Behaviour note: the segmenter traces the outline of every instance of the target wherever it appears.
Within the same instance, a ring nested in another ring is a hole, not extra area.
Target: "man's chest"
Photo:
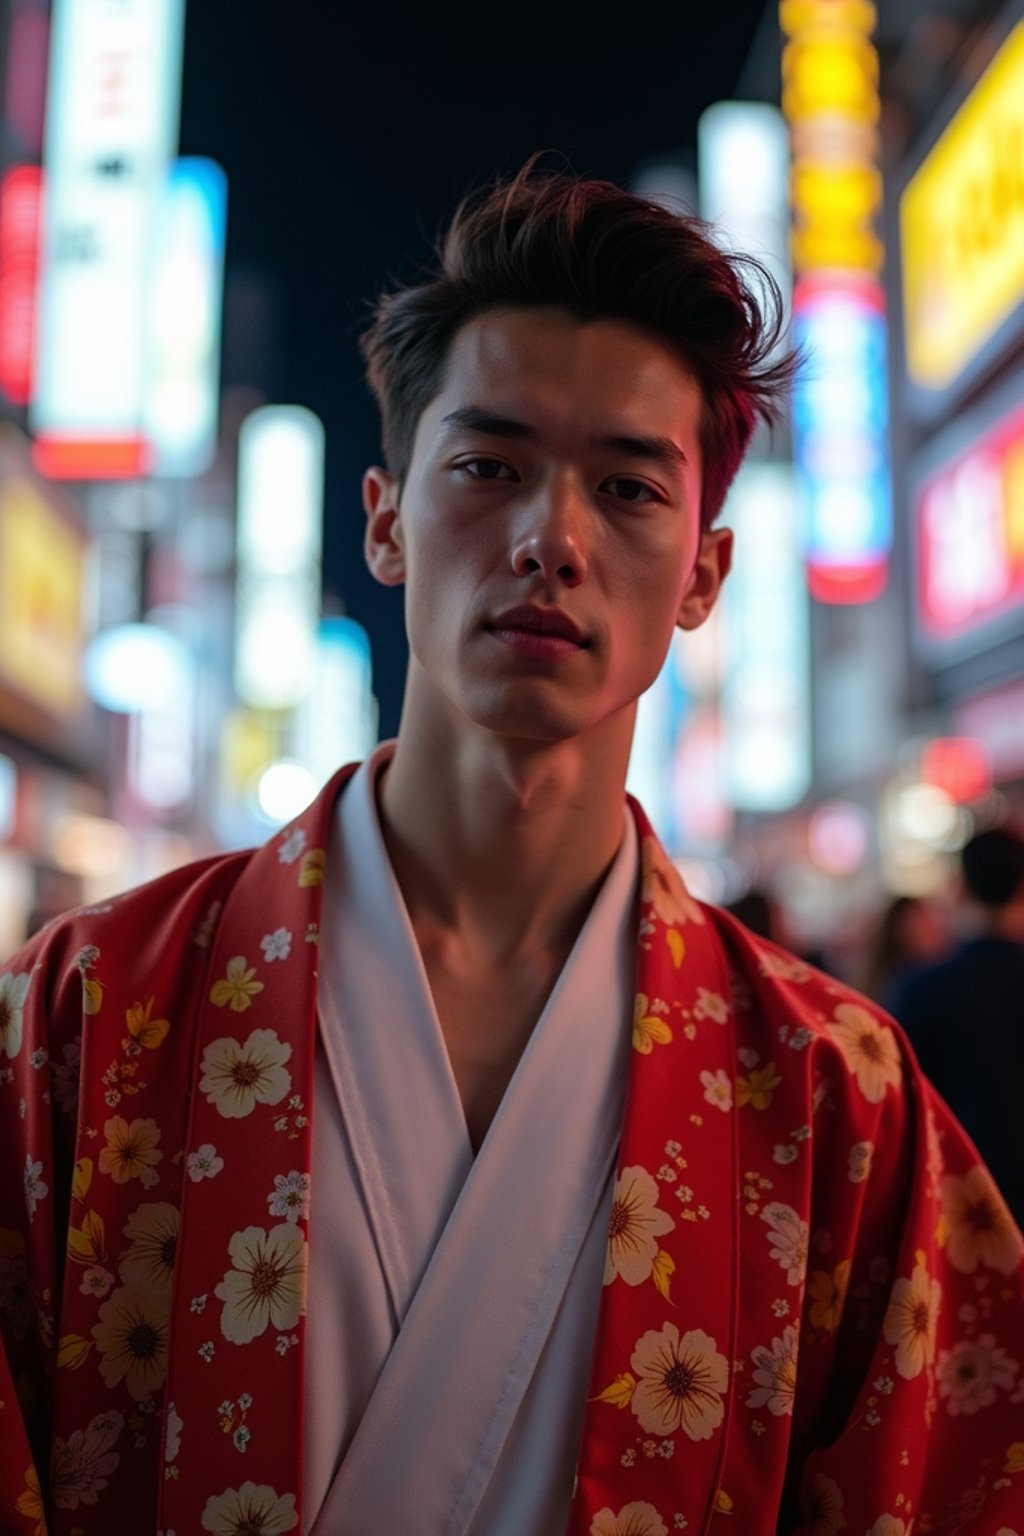
[[[424,954],[424,964],[436,1013],[474,1149],[480,1146],[562,969],[562,957],[550,956],[499,966],[472,965],[434,956]]]

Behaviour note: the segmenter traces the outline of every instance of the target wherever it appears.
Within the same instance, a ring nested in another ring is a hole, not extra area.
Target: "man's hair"
[[[965,885],[976,900],[988,907],[999,908],[1007,906],[1024,886],[1024,838],[1010,827],[987,829],[971,837],[960,852],[961,864]]]
[[[701,220],[682,216],[606,182],[541,171],[533,160],[512,179],[460,204],[437,252],[436,270],[424,281],[381,296],[362,342],[369,382],[381,409],[385,465],[402,482],[408,470],[418,417],[442,387],[445,364],[456,332],[473,317],[493,309],[555,306],[583,320],[610,318],[636,323],[673,348],[698,381],[703,396],[699,431],[703,463],[701,523],[707,529],[716,517],[758,420],[773,421],[794,368],[794,358],[778,350],[785,317],[782,295],[770,273],[757,260],[720,249]]]

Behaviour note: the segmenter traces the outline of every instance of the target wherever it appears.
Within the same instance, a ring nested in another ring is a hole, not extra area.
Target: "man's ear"
[[[695,564],[684,591],[677,618],[677,626],[685,630],[695,630],[706,620],[713,607],[731,566],[733,545],[733,533],[729,528],[708,529],[702,533]]]
[[[363,479],[362,492],[367,521],[364,537],[364,554],[369,570],[380,583],[386,586],[403,585],[405,578],[404,540],[399,507],[399,484],[396,476],[375,465],[367,470]]]

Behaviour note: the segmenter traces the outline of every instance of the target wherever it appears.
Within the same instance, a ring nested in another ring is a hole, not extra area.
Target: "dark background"
[[[512,172],[538,148],[560,152],[574,171],[628,183],[639,160],[666,151],[693,152],[697,118],[707,105],[733,93],[764,8],[763,0],[605,6],[423,4],[339,0],[335,7],[307,0],[192,0],[187,15],[181,153],[210,155],[225,167],[229,185],[224,384],[253,384],[271,400],[306,404],[322,418],[327,432],[324,585],[370,631],[383,735],[396,730],[406,656],[400,594],[379,589],[362,566],[360,483],[363,469],[380,455],[375,408],[363,381],[356,339],[374,296],[389,283],[413,278],[426,262],[437,230],[461,194],[500,172]]]

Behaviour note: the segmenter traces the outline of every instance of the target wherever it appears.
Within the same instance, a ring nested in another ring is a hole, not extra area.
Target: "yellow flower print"
[[[676,1224],[673,1218],[658,1207],[659,1190],[655,1180],[642,1166],[623,1168],[614,1188],[604,1271],[604,1284],[610,1284],[618,1276],[630,1286],[636,1286],[651,1278],[659,1253],[657,1238],[673,1230]]]
[[[163,1153],[157,1146],[162,1134],[153,1119],[135,1119],[130,1124],[118,1115],[105,1122],[104,1131],[108,1145],[100,1152],[99,1167],[101,1172],[109,1174],[115,1183],[121,1184],[136,1176],[144,1186],[150,1187],[159,1181],[154,1165],[163,1159]]]
[[[681,1335],[674,1324],[668,1323],[660,1330],[647,1331],[637,1342],[630,1363],[638,1379],[630,1405],[643,1430],[651,1434],[667,1436],[681,1429],[693,1441],[709,1439],[721,1424],[724,1416],[723,1396],[728,1386],[728,1362],[716,1349],[715,1341],[699,1328]]]
[[[1024,1442],[1016,1442],[1007,1447],[1006,1458],[1003,1468],[1004,1473],[1024,1471]]]
[[[229,1005],[232,1011],[242,1012],[251,1006],[252,997],[264,989],[264,983],[255,980],[256,971],[255,967],[247,967],[245,956],[236,956],[229,961],[225,979],[218,980],[211,989],[210,1000],[217,1006]]]
[[[834,1021],[826,1025],[826,1032],[837,1044],[864,1097],[872,1104],[880,1103],[889,1087],[899,1088],[902,1078],[899,1051],[893,1032],[864,1007],[851,1003],[838,1005],[835,1010]]]
[[[648,1055],[653,1051],[655,1044],[666,1044],[672,1041],[672,1030],[665,1020],[649,1011],[648,997],[642,993],[636,995],[632,1033],[632,1047],[641,1054]]]
[[[826,1270],[817,1270],[810,1275],[808,1283],[808,1295],[810,1303],[810,1319],[812,1326],[823,1329],[830,1334],[838,1328],[845,1304],[851,1269],[851,1260],[842,1260],[831,1275]]]
[[[644,837],[641,846],[642,880],[641,901],[652,908],[658,919],[668,928],[692,922],[699,925],[704,925],[704,915],[699,905],[689,894],[678,871],[668,860],[654,837]]]
[[[737,1091],[737,1104],[742,1107],[748,1105],[758,1110],[765,1110],[770,1107],[774,1092],[781,1084],[783,1080],[774,1063],[769,1062],[766,1066],[751,1071],[748,1076],[739,1076],[736,1081]]]
[[[238,1489],[229,1488],[220,1495],[208,1498],[201,1520],[202,1529],[214,1536],[245,1536],[258,1532],[260,1536],[280,1536],[294,1529],[298,1523],[294,1494],[278,1495],[273,1487],[246,1481]]]
[[[630,1405],[636,1386],[636,1379],[628,1372],[617,1374],[611,1385],[603,1390],[598,1396],[596,1400],[623,1409]]]
[[[919,1254],[917,1263],[910,1277],[896,1279],[884,1323],[884,1334],[887,1342],[896,1346],[895,1363],[898,1373],[908,1380],[918,1376],[926,1365],[932,1365],[935,1355],[937,1324],[942,1292],[939,1281],[929,1276],[923,1262],[924,1254]]]
[[[106,1385],[112,1389],[123,1380],[130,1395],[139,1403],[149,1397],[163,1385],[166,1373],[169,1326],[169,1296],[143,1291],[131,1286],[122,1286],[100,1308],[98,1321],[91,1330],[100,1355],[99,1368]]]
[[[98,1014],[102,1006],[103,994],[103,985],[98,979],[82,975],[83,1009],[85,1014],[90,1016]]]
[[[107,1261],[104,1222],[96,1211],[85,1211],[81,1228],[69,1227],[68,1240],[70,1258],[89,1265],[105,1265]]]
[[[1021,1239],[1004,1200],[987,1170],[979,1163],[963,1177],[951,1175],[941,1179],[940,1191],[948,1257],[953,1268],[962,1273],[973,1273],[980,1264],[1009,1277],[1016,1271],[1022,1259]]]
[[[16,1510],[30,1519],[35,1519],[37,1523],[32,1536],[46,1536],[46,1523],[38,1475],[34,1466],[29,1466],[24,1473],[25,1489],[19,1496],[15,1505]]]
[[[88,1157],[84,1157],[75,1162],[72,1183],[72,1192],[73,1198],[80,1201],[85,1199],[91,1185],[94,1168],[92,1160]]]
[[[324,849],[310,849],[302,857],[299,870],[298,883],[300,888],[317,886],[323,884],[324,874]]]
[[[58,1368],[77,1369],[84,1363],[91,1351],[93,1346],[90,1341],[76,1334],[69,1334],[62,1337],[59,1342],[57,1361]]]
[[[647,1502],[631,1502],[620,1509],[616,1516],[609,1506],[597,1512],[589,1529],[589,1536],[668,1536],[667,1527],[655,1508]]]
[[[145,1048],[155,1049],[162,1043],[170,1029],[169,1020],[162,1018],[152,1020],[151,1015],[155,999],[151,996],[146,1004],[136,1003],[126,1010],[126,1022],[129,1033]]]

